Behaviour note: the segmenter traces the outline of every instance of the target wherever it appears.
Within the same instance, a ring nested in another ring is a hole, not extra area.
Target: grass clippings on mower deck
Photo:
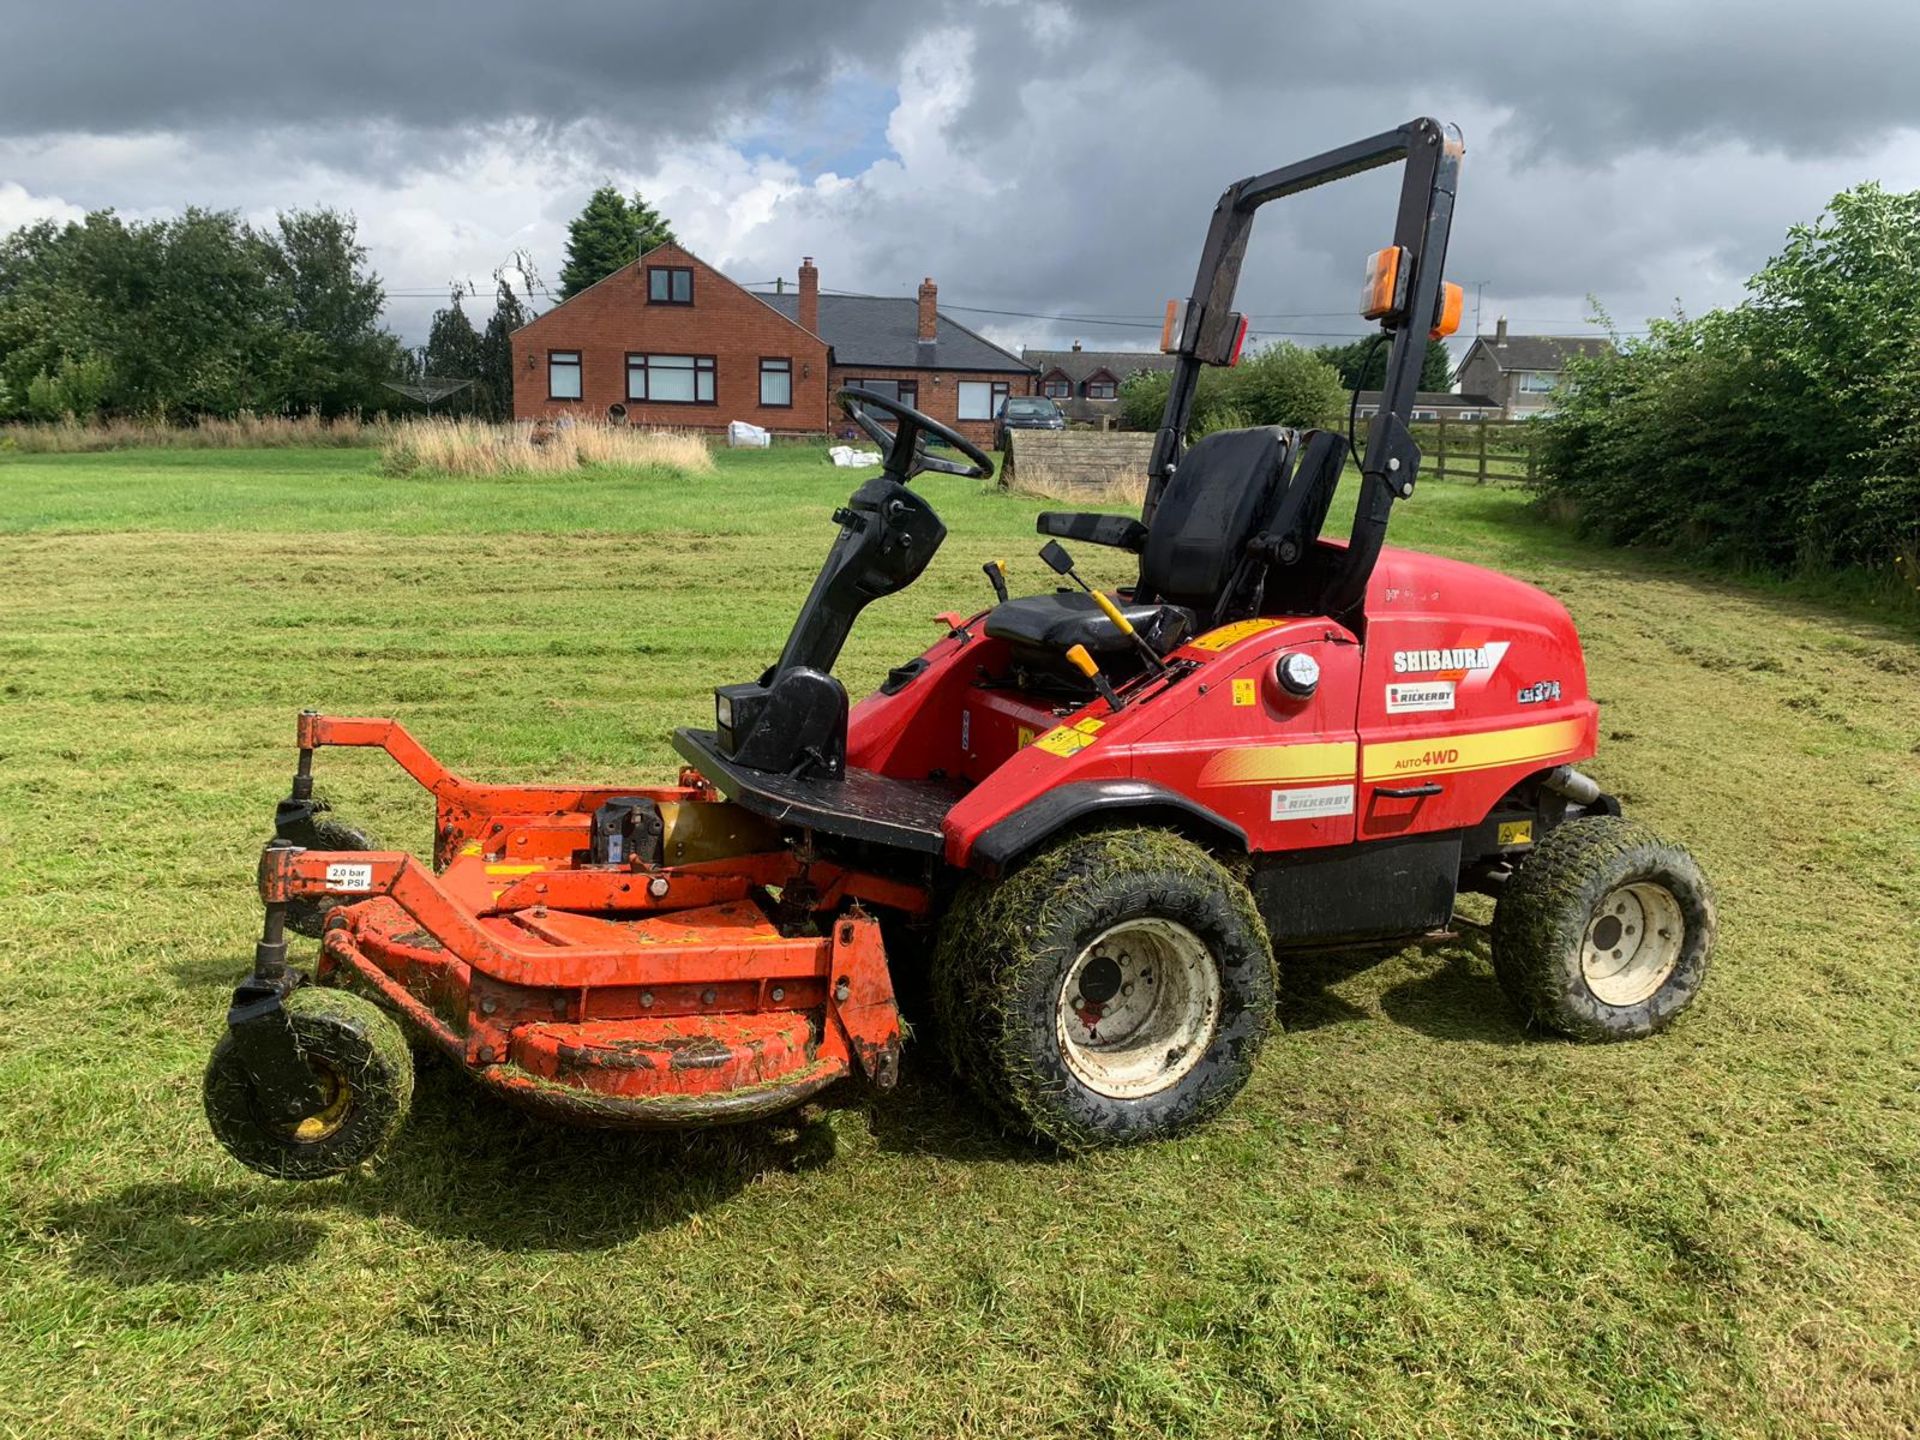
[[[714,682],[752,677],[776,651],[854,480],[811,449],[719,455],[717,475],[386,481],[368,450],[0,456],[0,1434],[41,1435],[1092,1435],[1908,1435],[1920,1416],[1920,1006],[1912,959],[1920,947],[1920,646],[1911,627],[1578,544],[1509,493],[1429,483],[1399,515],[1394,539],[1502,568],[1565,599],[1581,624],[1604,720],[1596,774],[1657,830],[1689,845],[1717,886],[1723,939],[1701,1004],[1652,1041],[1587,1047],[1524,1032],[1498,992],[1480,934],[1434,948],[1314,957],[1285,967],[1282,1020],[1245,1093],[1214,1123],[1171,1144],[1062,1160],[1003,1139],[926,1052],[910,1049],[895,1095],[844,1087],[784,1121],[679,1137],[572,1133],[491,1102],[441,1064],[422,1067],[412,1115],[378,1169],[305,1188],[254,1177],[217,1148],[200,1113],[200,1076],[258,925],[252,866],[290,771],[296,709],[397,715],[450,764],[485,778],[670,778],[669,727],[706,718]],[[1016,591],[1048,588],[1029,503],[971,482],[923,480],[952,534],[923,581],[865,614],[841,669],[857,694],[937,635],[935,612],[985,603],[980,563],[1009,555]],[[327,752],[318,773],[343,818],[416,851],[430,838],[422,796],[374,756]],[[1078,546],[1089,579],[1118,579],[1125,556]]]

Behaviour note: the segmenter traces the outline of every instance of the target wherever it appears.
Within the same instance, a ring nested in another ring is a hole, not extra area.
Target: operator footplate
[[[823,833],[933,854],[944,851],[943,820],[963,793],[958,785],[932,781],[904,781],[850,766],[842,777],[795,777],[761,772],[740,766],[719,754],[714,731],[682,729],[673,734],[676,750],[732,802],[778,823],[807,827]]]

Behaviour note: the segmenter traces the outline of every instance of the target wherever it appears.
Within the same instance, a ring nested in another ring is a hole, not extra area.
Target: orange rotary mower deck
[[[728,806],[689,773],[686,784],[655,789],[480,785],[451,774],[393,721],[304,715],[299,724],[303,774],[322,745],[382,748],[435,797],[438,874],[404,852],[312,850],[277,841],[263,856],[259,884],[269,907],[315,897],[365,896],[327,914],[317,979],[361,989],[382,1000],[484,1083],[525,1106],[562,1110],[574,1121],[619,1125],[676,1125],[748,1118],[788,1107],[856,1068],[883,1089],[896,1078],[901,1030],[877,921],[848,900],[868,899],[910,913],[925,910],[927,897],[912,886],[768,847],[759,823]],[[697,857],[649,866],[590,863],[592,813],[616,798],[650,801],[665,818],[664,852]],[[812,917],[845,910],[819,933]]]

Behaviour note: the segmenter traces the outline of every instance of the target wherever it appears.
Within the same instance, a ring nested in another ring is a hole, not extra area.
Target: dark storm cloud
[[[374,121],[431,131],[519,119],[604,122],[616,147],[644,160],[665,140],[707,133],[730,116],[783,95],[816,91],[839,62],[870,60],[884,68],[940,7],[846,0],[827,6],[747,0],[700,0],[679,4],[602,0],[465,0],[460,4],[333,0],[301,8],[264,0],[169,0],[163,4],[80,3],[13,7],[0,68],[0,134],[215,129],[241,125],[335,125]]]
[[[1103,0],[1100,31],[1150,66],[1156,56],[1177,60],[1202,78],[1258,104],[1261,93],[1354,94],[1454,94],[1514,112],[1515,132],[1505,142],[1530,153],[1594,162],[1627,149],[1730,139],[1795,155],[1853,152],[1920,118],[1920,90],[1912,75],[1920,49],[1920,6],[1906,0],[1587,0],[1581,3],[1395,6],[1336,0],[1245,0],[1225,7],[1169,5],[1157,0]]]
[[[546,248],[599,174],[645,177],[707,136],[803,161],[833,124],[848,130],[851,183],[744,205],[748,179],[726,170],[701,238],[735,274],[791,274],[799,254],[819,255],[830,285],[906,294],[924,273],[938,276],[945,301],[1014,310],[1141,316],[1187,286],[1211,203],[1228,181],[1428,112],[1464,125],[1470,153],[1448,270],[1527,326],[1577,330],[1587,294],[1599,294],[1629,326],[1681,296],[1694,306],[1737,298],[1739,281],[1836,190],[1870,177],[1920,185],[1920,91],[1905,73],[1920,50],[1920,5],[1911,0],[1836,0],[1817,6],[1762,0],[1633,0],[1435,5],[1373,0],[1065,0],[991,4],[697,0],[694,4],[481,0],[456,7],[358,0],[301,10],[249,0],[183,0],[129,7],[82,3],[18,9],[0,58],[0,151],[12,136],[19,181],[37,195],[166,207],[210,198],[199,173],[113,168],[114,137],[166,135],[205,160],[237,204],[257,206],[269,166],[353,178],[367,238],[399,255],[383,265],[402,284],[438,283],[443,254],[418,212]],[[1240,298],[1264,334],[1311,342],[1362,328],[1349,309],[1359,261],[1391,223],[1392,179],[1382,174],[1318,192],[1262,216]],[[1154,329],[965,315],[1010,340],[1148,344]],[[467,172],[524,142],[529,186],[481,214]],[[896,83],[899,160],[868,166]],[[34,136],[102,136],[97,156],[76,145],[34,154]],[[412,235],[388,196],[419,193]],[[919,103],[958,76],[950,102]]]

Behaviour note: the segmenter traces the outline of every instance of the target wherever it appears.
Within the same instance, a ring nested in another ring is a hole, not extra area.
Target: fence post
[[[1479,433],[1477,484],[1486,485],[1488,477],[1488,437],[1489,425],[1483,420],[1476,425]]]
[[[1525,437],[1527,454],[1526,475],[1530,486],[1537,480],[1538,448],[1538,433],[1533,427],[1529,427],[1522,432]]]
[[[1435,478],[1445,479],[1447,475],[1447,448],[1446,441],[1447,421],[1445,413],[1441,412],[1437,417],[1436,460]]]

